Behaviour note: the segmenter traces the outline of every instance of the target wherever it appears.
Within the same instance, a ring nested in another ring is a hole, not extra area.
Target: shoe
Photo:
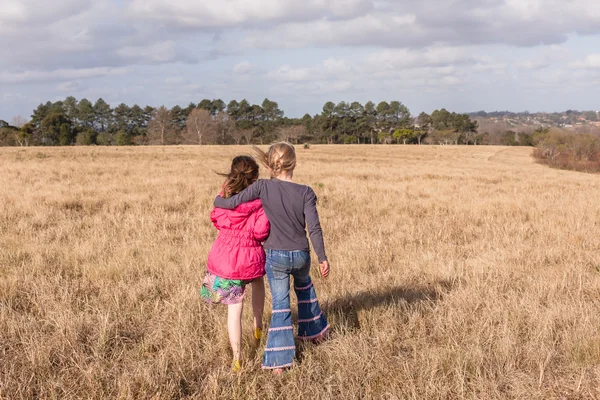
[[[255,328],[254,331],[254,338],[257,340],[261,340],[262,336],[262,328]]]
[[[240,360],[236,360],[233,362],[232,371],[233,373],[237,373],[241,372],[242,366],[241,367],[241,362]]]

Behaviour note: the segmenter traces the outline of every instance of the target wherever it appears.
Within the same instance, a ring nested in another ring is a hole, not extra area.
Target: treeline
[[[114,109],[101,98],[94,103],[86,99],[78,101],[72,96],[63,101],[42,103],[33,112],[29,122],[21,124],[10,124],[0,120],[0,144],[5,145],[99,145],[194,144],[225,144],[238,143],[245,138],[246,142],[269,140],[276,132],[277,128],[292,125],[292,121],[284,117],[277,103],[266,99],[261,106],[249,104],[246,100],[240,102],[232,101],[227,105],[221,100],[203,100],[197,104],[192,103],[184,108],[177,106],[170,108],[120,104]]]
[[[484,111],[473,112],[468,114],[471,117],[496,118],[523,118],[539,116],[540,117],[545,117],[558,123],[562,120],[567,119],[572,119],[583,118],[589,121],[599,121],[600,117],[597,111],[589,110],[585,111],[573,110],[568,110],[564,112],[554,112],[550,113],[542,112],[531,113],[527,111],[521,112],[499,111],[488,112]]]
[[[358,102],[325,103],[321,113],[313,116],[307,114],[300,118],[287,118],[276,102],[266,99],[259,105],[250,103],[246,100],[225,102],[219,99],[212,100],[204,99],[197,104],[191,103],[185,107],[176,106],[172,108],[120,104],[113,108],[101,98],[93,103],[86,99],[79,100],[69,96],[64,101],[41,103],[33,112],[29,121],[19,117],[14,118],[11,124],[0,120],[0,145],[28,146],[33,145],[104,145],[237,144],[260,144],[280,140],[287,140],[296,143],[361,144],[423,144],[487,144],[485,133],[478,133],[478,124],[465,114],[452,113],[444,109],[434,111],[431,115],[424,113],[414,117],[406,106],[398,101],[374,103],[370,101],[363,105]]]
[[[587,134],[577,134],[570,132],[558,130],[540,129],[534,133],[533,138],[534,144],[536,148],[533,155],[541,162],[556,168],[574,170],[588,172],[600,172],[600,137],[595,135]]]

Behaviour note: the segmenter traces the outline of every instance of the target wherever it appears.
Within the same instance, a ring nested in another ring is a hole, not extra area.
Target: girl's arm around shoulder
[[[262,242],[269,236],[270,228],[270,223],[262,207],[255,211],[254,215],[255,217],[255,221],[253,229],[253,235],[255,239]]]
[[[241,192],[231,197],[226,199],[220,196],[220,195],[215,198],[214,205],[216,207],[227,209],[234,209],[240,204],[260,198],[263,192],[264,182],[259,179]]]

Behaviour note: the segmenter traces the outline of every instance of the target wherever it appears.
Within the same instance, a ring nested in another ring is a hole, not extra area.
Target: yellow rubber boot
[[[262,336],[262,328],[255,328],[254,331],[254,338],[257,340],[261,340]]]
[[[232,368],[232,372],[234,373],[238,373],[241,372],[242,367],[241,362],[240,360],[234,360]]]

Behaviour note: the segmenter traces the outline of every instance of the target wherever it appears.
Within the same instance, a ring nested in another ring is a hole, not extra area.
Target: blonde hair
[[[271,178],[275,178],[283,172],[292,171],[296,168],[296,154],[294,146],[287,142],[279,142],[270,146],[269,150],[265,152],[255,146],[254,149],[260,162],[271,171]]]

